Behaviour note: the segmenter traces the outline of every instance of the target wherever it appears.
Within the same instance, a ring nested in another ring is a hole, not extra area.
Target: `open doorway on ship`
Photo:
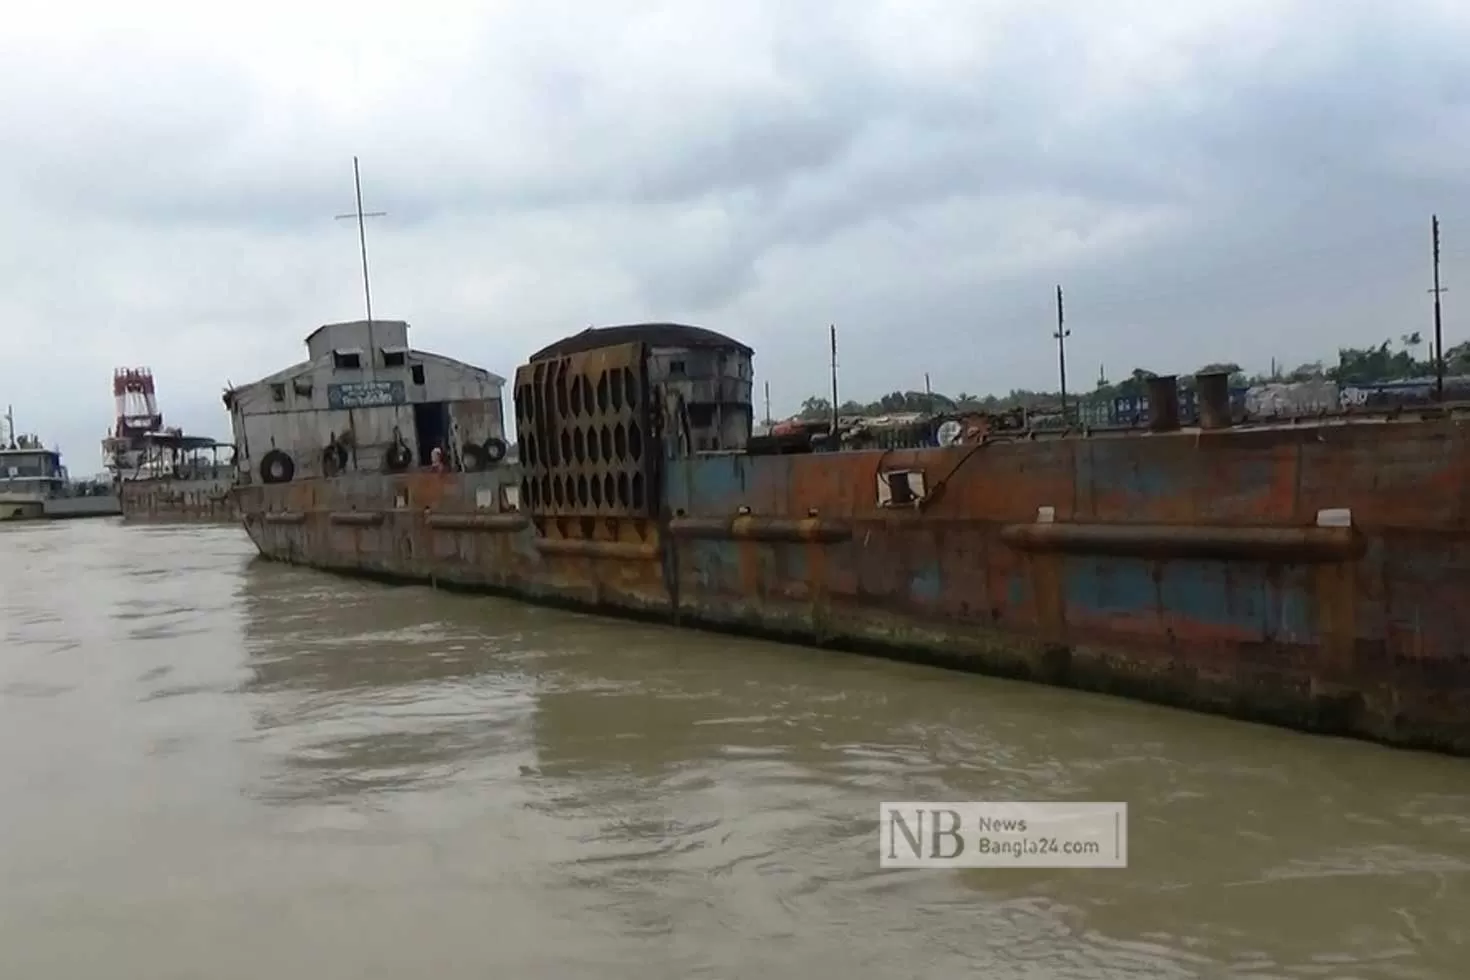
[[[448,446],[449,434],[449,415],[447,402],[413,404],[414,424],[419,465],[427,467],[431,464],[431,452],[436,447],[443,447],[446,452],[446,458],[453,458]]]

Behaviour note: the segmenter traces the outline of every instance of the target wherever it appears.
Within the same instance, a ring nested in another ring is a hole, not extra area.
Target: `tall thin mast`
[[[375,379],[375,372],[377,357],[373,323],[367,245],[366,247],[365,218],[387,216],[385,211],[364,212],[363,200],[358,157],[354,156],[353,160],[356,201],[356,212],[334,216],[339,220],[355,218],[358,225],[369,350],[367,351],[369,379]]]

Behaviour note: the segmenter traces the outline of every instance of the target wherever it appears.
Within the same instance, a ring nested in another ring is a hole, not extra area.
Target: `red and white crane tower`
[[[158,408],[155,382],[150,368],[115,368],[113,386],[116,416],[114,426],[102,444],[104,461],[109,469],[118,472],[135,468],[143,453],[146,434],[163,431],[163,416]]]
[[[150,368],[119,368],[115,370],[113,386],[116,410],[116,419],[113,436],[119,438],[126,438],[160,430],[163,424],[163,415],[158,411],[155,382]]]

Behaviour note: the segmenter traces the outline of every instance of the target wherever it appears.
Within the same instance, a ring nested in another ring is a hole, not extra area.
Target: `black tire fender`
[[[461,455],[465,472],[479,472],[487,468],[487,455],[482,447],[472,442],[466,442],[461,448]]]
[[[407,469],[412,463],[412,454],[408,447],[400,443],[390,447],[385,454],[384,461],[385,468],[390,472],[401,472]]]
[[[295,468],[294,462],[288,454],[278,449],[272,449],[263,456],[260,464],[259,471],[263,483],[272,484],[290,482],[294,476]]]
[[[488,464],[493,465],[500,463],[505,459],[508,453],[508,446],[504,440],[493,436],[486,439],[483,445],[483,453]]]

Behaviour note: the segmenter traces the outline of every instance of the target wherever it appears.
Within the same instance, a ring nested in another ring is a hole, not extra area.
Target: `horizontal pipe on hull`
[[[669,521],[669,531],[675,538],[713,540],[743,540],[798,543],[832,543],[848,540],[852,537],[852,528],[849,524],[815,518],[793,519],[747,516],[737,516],[730,518],[683,517]]]
[[[267,524],[289,525],[300,524],[306,520],[306,514],[299,512],[278,511],[280,512],[266,512],[261,515],[261,520]],[[245,519],[249,520],[249,514]]]
[[[381,525],[386,517],[383,513],[375,511],[348,511],[346,512],[334,512],[329,515],[329,522],[336,525],[367,527],[373,527]]]
[[[1009,525],[1001,529],[1001,540],[1015,549],[1025,551],[1140,558],[1263,561],[1311,563],[1346,561],[1363,556],[1367,541],[1352,527],[1286,528],[1100,524],[1030,523]]]
[[[431,514],[426,517],[426,524],[431,528],[445,530],[471,530],[498,533],[511,533],[524,530],[530,523],[528,518],[520,514],[500,514],[480,515],[458,514]]]

